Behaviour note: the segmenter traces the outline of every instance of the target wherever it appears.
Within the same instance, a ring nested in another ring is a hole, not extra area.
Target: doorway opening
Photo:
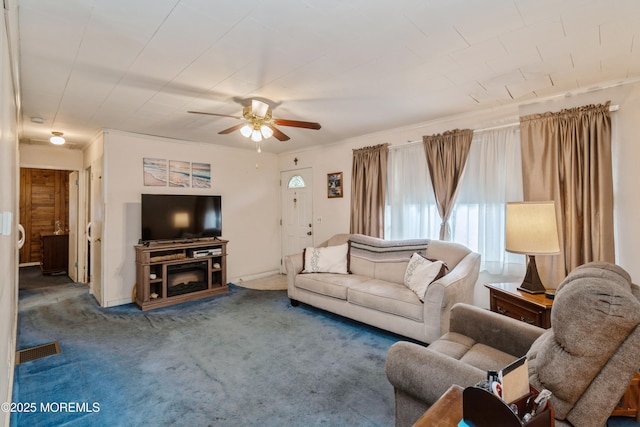
[[[48,276],[61,275],[68,276],[68,280],[73,282],[78,281],[78,247],[77,243],[79,206],[78,199],[78,171],[30,168],[20,168],[20,179],[19,206],[20,216],[19,221],[24,230],[24,244],[19,251],[19,265],[21,269],[31,267],[29,277],[33,276],[36,269]]]

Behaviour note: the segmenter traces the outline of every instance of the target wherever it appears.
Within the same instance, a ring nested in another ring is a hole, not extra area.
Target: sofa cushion
[[[375,270],[373,278],[401,284],[403,283],[405,273],[408,261],[402,261],[400,262],[381,262],[375,263]]]
[[[470,337],[454,332],[448,332],[440,338],[429,345],[429,349],[436,352],[441,353],[472,366],[485,371],[490,370],[499,370],[506,366],[518,358],[516,357],[486,345],[477,343]]]
[[[309,273],[296,276],[295,286],[302,289],[324,295],[345,300],[347,299],[347,288],[356,284],[370,280],[370,278],[357,275],[348,275],[329,273]]]
[[[517,359],[517,357],[501,351],[495,348],[483,344],[477,343],[471,347],[471,349],[459,360],[465,363],[485,371],[490,370],[500,370]]]
[[[429,348],[434,351],[447,355],[459,361],[470,349],[476,342],[471,338],[461,334],[453,332],[448,332],[440,338],[429,345]]]
[[[428,287],[432,282],[445,275],[446,271],[446,265],[441,261],[436,261],[427,259],[418,253],[414,253],[408,263],[404,277],[404,284],[416,294],[421,301],[424,301],[424,297]]]
[[[363,282],[350,284],[348,291],[348,301],[354,304],[418,321],[423,321],[424,306],[414,293],[404,286],[405,285],[374,279],[369,279]]]
[[[304,249],[303,258],[303,268],[302,273],[330,273],[349,274],[349,268],[348,264],[349,258],[349,244],[345,243],[340,245],[316,248],[310,247]]]

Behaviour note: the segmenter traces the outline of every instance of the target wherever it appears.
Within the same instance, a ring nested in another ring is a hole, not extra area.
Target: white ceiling
[[[17,0],[19,21],[21,94],[23,113],[22,143],[46,141],[52,131],[62,131],[73,147],[80,148],[104,128],[254,149],[252,143],[237,132],[225,136],[216,133],[238,123],[235,119],[189,114],[188,109],[240,116],[243,101],[257,96],[271,104],[276,118],[321,122],[321,131],[279,127],[292,138],[287,143],[271,139],[262,148],[275,153],[303,147],[335,142],[351,137],[463,113],[529,101],[600,85],[636,80],[640,75],[640,0],[172,0]],[[32,123],[31,116],[44,118],[43,124]]]

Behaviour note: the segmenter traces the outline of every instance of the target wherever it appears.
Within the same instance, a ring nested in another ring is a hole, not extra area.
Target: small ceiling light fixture
[[[51,131],[52,135],[50,139],[50,142],[56,145],[62,145],[65,143],[65,139],[63,137],[63,133],[61,132],[55,131]]]

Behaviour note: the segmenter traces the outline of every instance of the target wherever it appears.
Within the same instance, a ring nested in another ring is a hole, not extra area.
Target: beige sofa
[[[480,255],[457,243],[432,240],[412,240],[391,242],[360,235],[340,234],[321,245],[325,247],[339,245],[350,241],[350,274],[322,273],[301,273],[303,266],[303,254],[292,255],[285,258],[288,283],[288,295],[294,307],[300,302],[426,343],[432,342],[448,331],[450,308],[457,302],[473,303],[474,288],[479,274]],[[404,285],[404,278],[409,259],[414,251],[420,252],[428,258],[444,261],[449,269],[448,273],[428,286],[423,303],[415,293]]]

